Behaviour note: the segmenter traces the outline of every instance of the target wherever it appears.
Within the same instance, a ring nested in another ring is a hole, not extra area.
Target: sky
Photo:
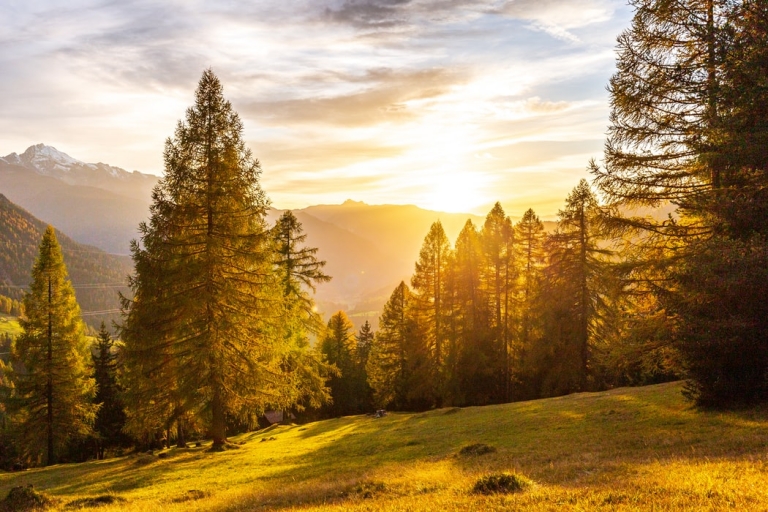
[[[349,198],[371,204],[413,204],[432,210],[486,214],[497,200],[514,220],[531,207],[543,218],[554,218],[569,191],[584,177],[589,159],[601,160],[609,112],[608,80],[615,70],[615,38],[629,26],[632,13],[625,0],[265,0],[254,1],[4,0],[0,5],[0,156],[43,142],[85,162],[103,162],[130,170],[162,174],[164,144],[192,102],[202,71],[210,67],[223,83],[225,95],[243,120],[245,142],[262,164],[262,186],[276,208],[299,208],[316,204],[338,204]]]

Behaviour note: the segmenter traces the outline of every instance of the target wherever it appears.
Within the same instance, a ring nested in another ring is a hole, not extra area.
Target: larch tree
[[[275,277],[272,239],[264,221],[268,201],[258,182],[262,168],[242,141],[242,123],[229,102],[224,99],[222,85],[211,70],[204,71],[195,95],[195,102],[164,147],[165,174],[154,190],[149,222],[140,226],[141,244],[132,244],[135,273],[131,280],[134,299],[124,301],[124,320],[121,331],[126,347],[126,372],[132,387],[134,415],[145,418],[151,415],[141,413],[154,408],[192,413],[207,422],[215,451],[225,447],[227,416],[240,417],[268,407],[287,407],[294,397],[285,392],[286,378],[282,365],[287,349],[279,324],[280,287]]]
[[[96,388],[88,368],[88,343],[85,337],[85,329],[54,229],[49,226],[43,236],[32,272],[32,281],[23,301],[25,314],[20,319],[22,334],[17,338],[12,354],[12,361],[18,370],[10,373],[15,389],[11,403],[27,456],[34,457],[44,453],[44,465],[56,464],[59,455],[68,442],[91,435],[97,407],[92,401]]]
[[[597,200],[586,180],[582,180],[567,197],[565,207],[558,212],[558,229],[549,237],[548,244],[549,259],[546,271],[545,300],[548,311],[547,327],[540,342],[559,352],[550,355],[558,360],[557,367],[551,362],[546,364],[558,374],[553,377],[559,382],[545,386],[544,395],[588,389],[591,370],[592,354],[599,332],[598,327],[600,315],[604,308],[605,296],[604,276],[605,259],[611,252],[598,245],[601,213]]]
[[[763,377],[768,367],[768,345],[757,340],[764,339],[764,267],[767,252],[765,240],[766,184],[765,132],[766,121],[765,2],[730,0],[633,0],[635,11],[631,27],[619,37],[616,74],[610,79],[611,119],[604,169],[594,168],[595,181],[611,208],[610,225],[636,249],[627,259],[634,264],[625,277],[634,296],[652,292],[656,301],[642,300],[656,306],[646,314],[651,324],[658,324],[658,316],[665,316],[666,337],[680,353],[689,379],[688,393],[701,404],[714,405],[767,400],[768,390]],[[647,209],[668,204],[675,210],[667,217],[648,215]],[[751,290],[734,295],[733,290]]]
[[[481,267],[481,277],[491,315],[491,328],[498,356],[495,372],[501,385],[493,399],[495,401],[509,401],[511,395],[513,352],[513,342],[510,331],[513,307],[512,300],[514,293],[513,288],[516,278],[514,231],[511,221],[506,215],[500,203],[497,202],[486,217],[480,236],[481,244],[484,258]]]
[[[485,258],[480,234],[474,224],[468,219],[457,238],[454,251],[452,284],[455,288],[454,309],[455,320],[457,324],[457,361],[453,389],[460,390],[461,396],[454,397],[458,405],[470,404],[482,405],[497,401],[499,390],[503,385],[496,370],[498,363],[502,356],[494,342],[492,327],[492,309],[489,304],[487,291],[484,287],[482,274]]]
[[[766,40],[768,36],[768,7],[765,2],[745,1],[733,6],[730,18],[730,43],[722,53],[722,70],[718,76],[718,115],[713,147],[705,161],[719,179],[704,204],[710,235],[695,240],[683,249],[684,259],[671,274],[674,287],[662,297],[662,303],[675,317],[675,345],[680,353],[688,378],[686,393],[701,405],[712,406],[743,405],[768,401],[768,340],[768,307],[764,299],[768,289],[768,221],[768,158],[764,147],[768,138],[768,93],[765,86],[768,75]]]
[[[524,214],[521,220],[514,226],[518,255],[518,271],[520,284],[518,293],[519,313],[519,339],[523,360],[525,357],[525,351],[529,349],[536,323],[536,299],[540,285],[542,268],[545,262],[544,243],[546,236],[542,222],[532,209],[528,209]]]
[[[444,302],[446,274],[451,255],[450,243],[439,220],[432,224],[428,233],[424,240],[418,259],[415,265],[415,272],[411,279],[411,285],[415,293],[415,308],[422,317],[424,332],[432,357],[432,366],[434,370],[434,385],[437,392],[438,407],[442,404],[442,398],[445,384],[446,330],[446,313]]]
[[[310,345],[309,335],[322,335],[323,325],[310,292],[314,293],[318,284],[331,281],[331,277],[323,272],[326,262],[317,258],[318,249],[305,246],[306,237],[301,224],[290,210],[283,213],[271,230],[274,244],[275,258],[274,263],[280,288],[282,292],[282,312],[281,328],[288,349],[283,358],[282,369],[289,378],[289,383],[284,392],[294,396],[291,400],[299,410],[307,406],[317,408],[331,399],[330,390],[324,385],[325,381],[332,373],[327,365],[323,363],[320,351]]]

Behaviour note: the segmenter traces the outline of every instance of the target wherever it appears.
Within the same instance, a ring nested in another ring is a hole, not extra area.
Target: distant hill
[[[138,223],[147,218],[152,188],[157,181],[158,177],[135,172],[131,173],[106,164],[85,164],[42,143],[29,148],[20,155],[13,153],[0,159],[0,193],[45,222],[55,225],[81,243],[85,243],[115,254],[129,254],[129,241],[137,236]]]
[[[128,274],[133,270],[130,258],[112,255],[91,246],[79,244],[57,230],[57,237],[63,251],[64,259],[80,305],[87,323],[96,326],[103,320],[107,322],[118,318],[117,311],[119,307],[118,291],[129,292],[126,286]],[[39,245],[47,225],[0,194],[0,278],[0,294],[16,299],[20,299],[31,280],[31,270],[38,253]]]
[[[334,277],[332,281],[319,286],[315,297],[319,308],[327,317],[341,309],[347,312],[358,327],[367,319],[376,326],[383,305],[401,280],[409,281],[424,238],[433,222],[440,220],[452,245],[468,218],[479,228],[484,223],[484,216],[429,211],[412,205],[375,205],[349,200],[339,205],[319,205],[293,210],[307,234],[307,244],[319,248],[319,257],[327,261],[326,272]],[[128,255],[130,240],[138,237],[138,224],[148,218],[152,187],[157,183],[158,177],[124,170],[108,164],[86,164],[50,146],[36,144],[20,154],[12,153],[0,159],[0,193],[46,223],[50,223],[80,243],[91,245],[110,253]],[[268,215],[269,223],[274,222],[283,210],[271,210]],[[554,230],[554,223],[544,223],[548,231]]]

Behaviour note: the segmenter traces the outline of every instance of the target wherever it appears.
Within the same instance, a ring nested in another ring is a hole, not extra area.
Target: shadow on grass
[[[175,451],[170,457],[140,467],[132,457],[67,466],[66,471],[56,467],[0,476],[0,492],[7,492],[12,486],[29,484],[53,494],[76,495],[125,492],[149,487],[178,473],[201,474],[214,466],[225,475],[238,474],[238,465],[258,466],[252,481],[269,482],[266,493],[243,498],[255,506],[263,498],[275,509],[320,502],[359,499],[348,490],[381,470],[400,475],[405,465],[447,463],[446,471],[455,471],[457,475],[472,475],[489,471],[516,470],[542,484],[566,488],[582,487],[589,475],[599,471],[614,478],[627,468],[655,461],[711,461],[717,459],[739,460],[758,452],[763,453],[768,445],[768,413],[765,409],[726,413],[697,411],[679,396],[681,384],[667,384],[653,387],[620,390],[496,406],[465,408],[457,414],[440,410],[417,414],[397,413],[379,419],[363,416],[342,418],[303,425],[273,427],[237,437],[246,443],[242,450],[219,453],[206,452],[206,447]],[[458,457],[461,447],[482,442],[498,450],[481,457]],[[220,510],[239,507],[243,503],[221,506]],[[275,437],[275,441],[260,443],[265,437]],[[241,479],[231,485],[248,486]]]

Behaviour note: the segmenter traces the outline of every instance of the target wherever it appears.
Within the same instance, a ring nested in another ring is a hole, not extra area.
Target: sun
[[[436,176],[423,202],[428,209],[451,213],[473,213],[480,207],[488,203],[489,199],[481,188],[482,184],[474,181],[472,173],[455,171]]]

